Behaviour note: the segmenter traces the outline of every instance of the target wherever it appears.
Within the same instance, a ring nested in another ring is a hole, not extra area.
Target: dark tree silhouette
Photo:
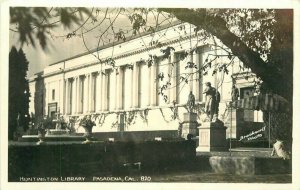
[[[29,62],[28,62],[24,53],[22,49],[18,50],[13,46],[9,55],[9,131],[9,139],[12,140],[17,131],[17,126],[23,127],[24,131],[28,129],[28,124],[30,119],[29,110],[29,99],[30,95],[28,82],[26,78],[27,76],[28,66]]]

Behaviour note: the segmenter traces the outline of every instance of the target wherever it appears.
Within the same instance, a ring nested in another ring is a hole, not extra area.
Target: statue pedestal
[[[226,141],[226,127],[225,127],[223,122],[219,120],[215,121],[217,122],[203,122],[199,128],[198,126],[199,132],[199,145],[196,150],[198,152],[202,152],[221,151],[228,151],[228,149]]]
[[[194,137],[197,136],[197,129],[199,125],[197,121],[197,114],[192,112],[188,112],[190,113],[184,113],[184,120],[182,126],[182,132],[181,137],[187,139],[188,134],[190,134]]]

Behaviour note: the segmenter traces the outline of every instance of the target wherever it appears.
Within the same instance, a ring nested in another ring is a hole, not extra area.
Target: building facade
[[[227,108],[228,103],[231,99],[233,81],[238,89],[241,98],[255,94],[253,87],[255,75],[250,75],[248,70],[241,71],[241,62],[236,58],[228,57],[225,51],[212,41],[210,45],[204,45],[200,39],[202,34],[193,32],[195,27],[189,24],[176,22],[169,26],[163,26],[154,33],[147,33],[103,46],[95,50],[69,58],[47,66],[43,71],[30,79],[30,89],[31,95],[30,112],[34,113],[36,117],[48,116],[55,117],[59,112],[67,121],[71,118],[78,120],[86,115],[91,115],[97,124],[93,129],[93,133],[105,133],[121,131],[152,132],[157,136],[166,136],[170,137],[176,135],[180,124],[183,119],[183,113],[187,112],[186,105],[190,90],[195,95],[196,107],[200,123],[200,117],[203,112],[205,97],[203,90],[207,81],[220,92],[221,97],[219,118],[227,124],[231,123],[236,129],[240,120],[252,122],[262,122],[261,112],[244,110],[242,116],[235,114],[234,118]],[[233,62],[226,68],[228,72],[215,72],[220,65]],[[77,121],[75,125],[75,132],[80,133],[84,132],[83,128],[79,126]],[[230,137],[237,138],[237,132],[233,132]],[[124,128],[119,126],[119,122],[125,122]],[[228,123],[228,119],[234,120]]]

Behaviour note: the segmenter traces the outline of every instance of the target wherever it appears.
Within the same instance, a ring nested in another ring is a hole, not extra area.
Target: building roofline
[[[83,56],[93,53],[97,52],[97,51],[101,50],[118,45],[123,43],[128,42],[135,39],[148,35],[152,33],[154,33],[150,31],[145,31],[147,32],[143,32],[139,35],[131,36],[125,39],[127,40],[123,41],[115,41],[99,47],[93,49],[89,51],[87,51],[83,53],[78,54],[74,56],[68,57],[70,58],[63,59],[61,60],[48,65],[49,66],[50,66],[67,61]],[[157,32],[161,31],[170,27],[171,27],[184,23],[184,22],[183,22],[179,20],[175,21],[170,24],[166,24],[158,27],[156,31]]]
[[[39,71],[41,72],[34,73],[34,75],[43,75],[44,73],[44,71]]]

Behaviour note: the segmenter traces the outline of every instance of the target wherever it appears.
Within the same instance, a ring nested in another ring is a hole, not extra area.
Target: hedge
[[[175,169],[181,167],[188,167],[196,157],[195,146],[195,141],[176,141],[172,142],[156,141],[147,141],[143,142],[104,142],[92,144],[51,145],[13,146],[9,146],[8,151],[8,173],[9,181],[18,181],[20,177],[40,177],[63,176],[82,176],[105,175],[118,175],[128,171],[128,168],[123,165],[141,162],[141,168],[139,172],[145,173],[158,172],[163,172],[164,170]]]

